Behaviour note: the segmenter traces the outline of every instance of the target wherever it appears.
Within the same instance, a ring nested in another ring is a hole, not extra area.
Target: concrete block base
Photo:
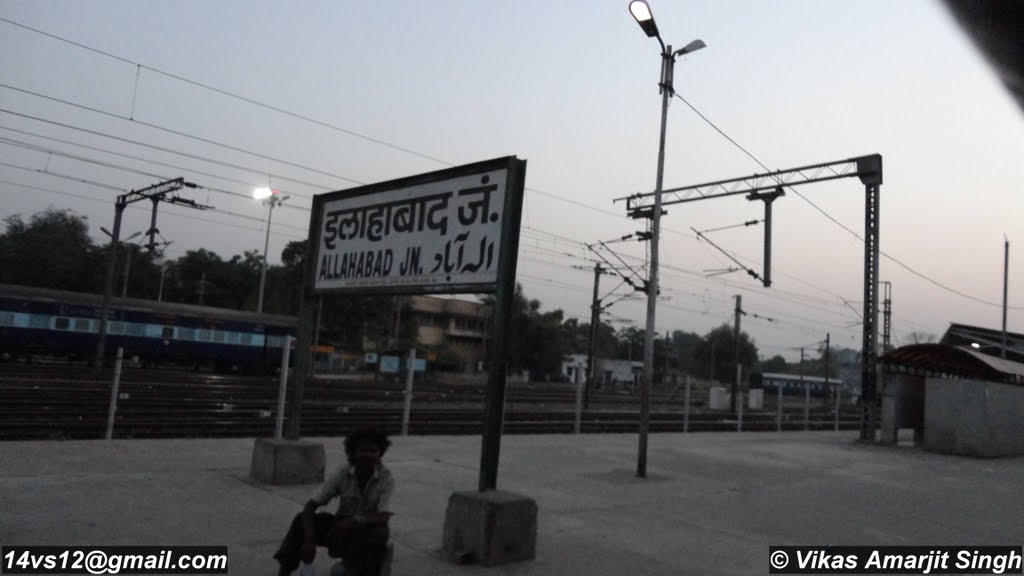
[[[524,496],[502,491],[456,492],[450,497],[445,517],[443,547],[444,555],[449,561],[460,564],[475,563],[485,566],[490,566],[535,559],[537,520],[537,506],[534,500]]]
[[[325,450],[322,444],[299,440],[283,440],[259,438],[255,440],[251,463],[250,476],[254,481],[265,484],[278,485],[310,484],[323,482],[325,470]]]

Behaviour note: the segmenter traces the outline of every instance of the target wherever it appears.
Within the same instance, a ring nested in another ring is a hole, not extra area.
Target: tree
[[[938,340],[936,335],[931,333],[921,332],[917,331],[913,331],[908,335],[908,339],[910,340],[912,344],[918,344],[933,343]]]
[[[509,339],[509,365],[512,370],[529,370],[533,376],[549,376],[560,372],[562,362],[566,354],[571,350],[572,340],[563,325],[564,313],[560,310],[541,312],[541,304],[539,300],[526,298],[521,285],[517,283],[511,308]],[[483,303],[493,309],[495,304],[494,295],[483,296]],[[583,325],[576,325],[582,331]],[[489,339],[488,344],[494,341]]]
[[[27,224],[19,214],[5,218],[5,232],[0,235],[0,282],[85,292],[98,293],[102,291],[105,275],[96,271],[106,271],[106,262],[88,234],[87,219],[70,211],[51,208],[43,212],[33,215]]]
[[[776,355],[763,363],[762,368],[762,372],[773,373],[786,373],[788,369],[788,364],[784,357],[780,355]]]
[[[644,331],[636,327],[630,327],[621,331],[618,335],[618,350],[617,357],[629,360],[639,361],[643,359],[644,343]]]
[[[695,370],[695,353],[701,341],[700,335],[690,332],[685,332],[678,330],[672,331],[672,342],[674,357],[673,363],[676,369],[684,373],[692,374]]]
[[[694,349],[694,364],[700,374],[711,377],[711,370],[713,365],[713,375],[718,381],[728,382],[735,378],[735,366],[734,362],[735,338],[733,326],[724,324],[708,333]],[[744,375],[748,375],[757,364],[758,360],[756,345],[746,332],[740,332],[740,363]]]

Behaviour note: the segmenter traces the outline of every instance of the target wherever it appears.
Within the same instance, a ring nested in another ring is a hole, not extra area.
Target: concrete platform
[[[480,437],[396,437],[385,459],[398,479],[392,532],[396,547],[395,576],[494,574],[518,576],[594,575],[767,574],[769,545],[825,544],[868,545],[897,544],[940,545],[971,544],[1020,545],[1024,540],[1020,511],[1024,509],[1024,458],[980,460],[926,453],[913,448],[866,446],[855,443],[856,432],[652,434],[646,480],[634,478],[637,435],[597,435],[507,436],[503,441],[499,487],[533,497],[539,506],[537,560],[494,568],[448,565],[440,556],[446,504],[451,493],[476,487]],[[271,556],[289,522],[316,486],[259,486],[248,479],[253,439],[230,440],[145,440],[0,443],[0,544],[228,545],[231,574],[275,574]],[[328,471],[342,460],[342,439],[325,439]],[[316,560],[319,573],[326,575],[329,562],[321,552]]]

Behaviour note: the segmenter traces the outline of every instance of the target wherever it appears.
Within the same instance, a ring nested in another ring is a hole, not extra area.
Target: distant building
[[[413,323],[416,327],[418,344],[427,351],[428,357],[434,365],[465,372],[481,372],[486,356],[490,311],[483,303],[456,299],[417,295],[410,297],[405,312],[411,314]]]
[[[636,385],[639,377],[643,370],[643,362],[606,358],[597,358],[595,378],[599,384],[621,384]],[[573,354],[563,359],[561,374],[571,382],[576,382],[578,374],[581,382],[586,379],[587,363],[588,354]]]
[[[998,329],[992,329],[955,323],[951,323],[939,343],[959,347],[969,347],[981,353],[993,356],[1001,356],[1002,346],[1002,331]],[[1007,359],[1017,362],[1024,362],[1024,335],[1007,331]]]
[[[836,355],[837,365],[834,373],[842,382],[841,389],[845,397],[854,398],[859,398],[861,391],[862,372],[861,357],[861,351],[847,348],[837,350]]]

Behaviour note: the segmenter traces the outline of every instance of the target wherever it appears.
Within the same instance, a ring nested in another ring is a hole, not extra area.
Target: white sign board
[[[503,167],[437,181],[415,182],[394,189],[344,192],[328,195],[320,205],[319,231],[314,231],[317,246],[314,280],[315,291],[392,289],[403,290],[422,288],[426,291],[444,291],[447,286],[493,285],[497,282],[509,169]]]

